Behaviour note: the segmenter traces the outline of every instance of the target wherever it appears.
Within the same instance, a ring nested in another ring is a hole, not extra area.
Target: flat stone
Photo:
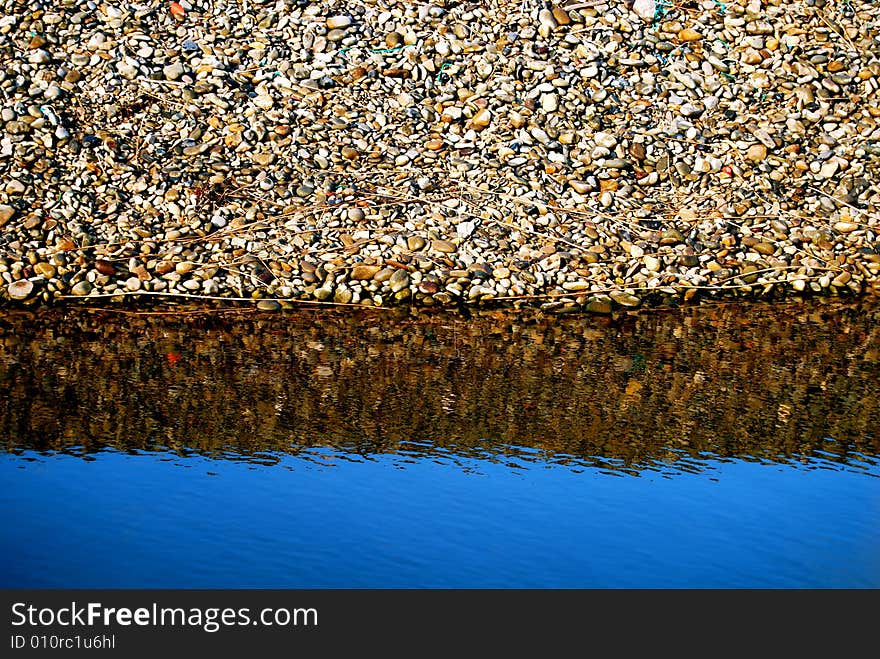
[[[456,252],[457,248],[454,244],[448,241],[444,240],[437,239],[432,241],[431,248],[436,251],[444,253],[452,253]]]
[[[382,266],[376,265],[356,265],[351,271],[350,278],[356,280],[372,280],[378,272],[382,270]]]
[[[345,28],[353,24],[354,20],[350,15],[339,15],[337,16],[333,16],[326,19],[326,27],[329,29],[334,29]]]
[[[612,291],[609,295],[614,302],[624,307],[631,308],[638,307],[641,303],[641,299],[633,295],[623,291]]]
[[[34,287],[33,283],[27,280],[20,280],[12,282],[7,285],[7,292],[10,298],[14,300],[23,300],[29,297],[33,291]]]

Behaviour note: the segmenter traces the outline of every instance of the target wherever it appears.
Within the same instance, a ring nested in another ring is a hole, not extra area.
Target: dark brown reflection
[[[879,455],[880,309],[864,302],[846,305],[734,306],[703,307],[606,318],[489,311],[472,317],[309,311],[281,315],[203,314],[142,315],[81,311],[36,316],[10,312],[0,319],[0,431],[8,449],[63,450],[87,455],[107,446],[123,450],[169,449],[225,457],[265,459],[325,446],[349,453],[519,457],[596,465],[628,470],[668,463],[687,464],[704,456],[789,461],[817,456],[836,463],[863,464]]]

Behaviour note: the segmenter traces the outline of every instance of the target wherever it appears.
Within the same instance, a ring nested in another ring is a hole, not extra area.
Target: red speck
[[[170,4],[170,12],[176,19],[181,20],[185,17],[186,12],[182,6],[177,2],[172,1]]]
[[[173,366],[179,361],[181,357],[180,353],[173,352],[169,352],[166,356],[168,361],[171,366]]]
[[[733,172],[731,167],[729,166],[725,166],[722,168],[722,172],[731,177],[733,176]]]

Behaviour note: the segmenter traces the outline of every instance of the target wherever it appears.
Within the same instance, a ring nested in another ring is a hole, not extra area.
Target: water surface
[[[0,434],[7,448],[0,462],[2,587],[659,587],[873,588],[880,586],[880,485],[877,384],[880,380],[880,310],[866,303],[733,305],[603,317],[486,312],[464,317],[321,311],[274,315],[177,313],[152,315],[78,311],[36,316],[10,312],[0,319]]]

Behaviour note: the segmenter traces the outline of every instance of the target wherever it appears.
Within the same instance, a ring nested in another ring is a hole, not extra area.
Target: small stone
[[[601,131],[594,134],[593,139],[596,145],[611,150],[617,145],[617,138],[613,134]]]
[[[257,304],[257,309],[261,311],[274,312],[279,311],[281,307],[280,303],[276,300],[266,299],[262,299]]]
[[[484,128],[490,124],[492,119],[492,114],[487,108],[482,108],[473,116],[470,123],[473,127],[481,129]]]
[[[271,109],[274,105],[274,101],[273,97],[267,94],[262,94],[257,96],[253,99],[253,103],[260,109],[267,110]]]
[[[128,278],[125,282],[125,286],[127,290],[131,292],[135,292],[141,289],[142,283],[140,278],[136,276],[133,276]]]
[[[320,301],[325,301],[329,299],[333,295],[333,291],[331,288],[319,287],[313,292],[313,296]]]
[[[88,281],[81,281],[74,285],[71,290],[71,294],[75,296],[86,296],[93,290],[93,285]]]
[[[612,169],[625,169],[629,167],[630,163],[623,159],[613,158],[605,161],[605,166]]]
[[[259,165],[264,166],[268,166],[272,164],[275,160],[275,155],[271,153],[259,152],[252,156],[254,162]]]
[[[586,311],[599,314],[611,314],[613,310],[613,307],[611,298],[606,296],[594,296],[589,299],[585,307]]]
[[[94,263],[95,269],[100,273],[104,275],[111,276],[116,273],[116,269],[114,265],[110,262],[106,260],[102,259],[97,259]]]
[[[350,146],[346,146],[341,149],[341,153],[342,157],[348,160],[356,160],[359,154],[358,150]]]
[[[433,250],[443,253],[452,253],[456,251],[456,246],[452,243],[448,241],[439,239],[437,240],[433,240],[431,246]]]
[[[656,4],[655,0],[635,0],[632,7],[633,11],[646,22],[653,22],[656,12]]]
[[[170,64],[163,67],[163,74],[167,80],[177,80],[184,74],[185,70],[184,65],[178,61],[174,63]]]
[[[685,238],[683,234],[676,229],[667,229],[662,235],[660,242],[661,245],[672,245],[685,242]]]
[[[345,287],[341,287],[336,290],[334,297],[334,302],[338,304],[348,304],[352,301],[353,297],[353,292],[349,288]]]
[[[9,283],[7,287],[7,292],[10,298],[14,300],[23,300],[30,296],[34,288],[33,283],[27,280],[20,280]]]
[[[556,7],[552,9],[552,14],[558,25],[562,26],[571,24],[571,19],[567,11],[560,7]]]
[[[697,118],[704,112],[704,108],[698,104],[688,102],[683,104],[679,110],[682,115],[689,118]]]
[[[7,184],[5,188],[6,194],[11,195],[22,195],[26,190],[26,185],[17,179],[11,179]]]
[[[41,262],[34,265],[34,272],[46,279],[50,279],[55,276],[56,272],[56,268],[49,263]]]
[[[859,225],[851,222],[839,221],[835,223],[833,228],[837,231],[841,233],[850,233],[859,229]]]
[[[751,161],[756,163],[764,161],[767,155],[767,149],[765,145],[757,143],[752,145],[747,149],[746,158]]]
[[[397,293],[409,287],[411,279],[408,273],[404,270],[397,269],[388,280],[388,285],[393,293]]]
[[[4,227],[15,214],[15,210],[12,206],[4,204],[0,204],[0,227]]]
[[[354,23],[353,18],[348,15],[340,15],[327,18],[326,21],[326,27],[329,29],[336,29],[348,27]]]
[[[819,172],[819,176],[826,179],[831,178],[835,175],[838,170],[839,165],[836,159],[830,159],[823,163],[821,167]]]
[[[613,301],[622,306],[630,308],[638,307],[641,303],[641,299],[631,294],[621,291],[612,291],[609,295]]]
[[[355,266],[351,271],[350,277],[354,280],[371,280],[383,267],[376,265],[368,265],[360,264]]]
[[[422,250],[426,246],[426,241],[423,237],[419,236],[409,236],[407,239],[408,250],[415,252]]]
[[[553,12],[548,9],[542,9],[539,13],[538,19],[540,27],[550,30],[557,28],[558,24],[553,14]]]
[[[138,74],[138,69],[134,66],[127,62],[123,60],[116,63],[116,68],[120,75],[128,80],[132,80],[136,78]]]
[[[546,93],[541,95],[540,99],[542,110],[547,113],[554,112],[558,109],[558,96],[554,93]]]
[[[686,28],[678,32],[678,39],[683,42],[690,42],[697,41],[702,39],[702,35],[694,29],[690,28]]]

